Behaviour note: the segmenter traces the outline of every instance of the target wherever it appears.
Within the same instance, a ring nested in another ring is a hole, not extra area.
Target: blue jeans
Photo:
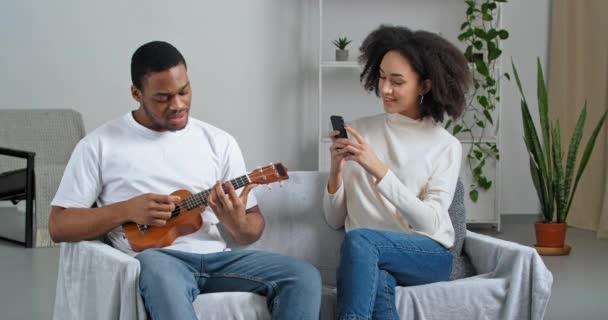
[[[141,270],[139,287],[147,310],[152,319],[197,319],[192,303],[199,294],[230,291],[251,292],[266,296],[267,304],[273,319],[318,319],[321,299],[321,279],[318,270],[307,262],[293,258],[261,251],[242,250],[221,252],[204,255],[164,249],[148,249],[136,256],[141,265]]]
[[[341,247],[341,256],[337,279],[338,293],[338,318],[351,320],[368,319],[399,319],[395,302],[395,289],[397,285],[406,286],[419,285],[448,280],[451,270],[452,257],[449,251],[437,242],[426,236],[418,234],[407,234],[400,232],[384,231],[365,229],[354,229],[346,234]]]

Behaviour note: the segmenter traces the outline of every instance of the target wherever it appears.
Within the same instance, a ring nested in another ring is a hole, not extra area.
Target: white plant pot
[[[348,50],[343,50],[337,49],[335,55],[336,53],[336,61],[347,61],[348,59]]]

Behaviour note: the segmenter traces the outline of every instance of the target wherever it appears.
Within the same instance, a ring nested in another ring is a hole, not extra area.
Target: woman
[[[339,319],[398,319],[394,295],[396,285],[417,285],[447,280],[451,271],[452,257],[448,249],[454,244],[454,230],[448,214],[459,174],[461,159],[461,143],[441,126],[445,113],[454,118],[460,116],[464,108],[470,75],[466,59],[458,49],[436,34],[423,31],[412,31],[404,27],[381,26],[366,37],[361,47],[360,62],[365,66],[360,78],[364,88],[382,98],[385,113],[356,120],[347,129],[350,139],[336,139],[337,131],[332,132],[330,173],[324,199],[325,216],[329,225],[337,229],[344,226],[347,232],[342,244],[338,278],[338,307]]]

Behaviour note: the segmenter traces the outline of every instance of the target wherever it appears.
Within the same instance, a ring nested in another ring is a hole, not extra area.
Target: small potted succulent
[[[346,50],[346,46],[353,41],[346,38],[348,37],[340,37],[336,40],[332,41],[333,44],[337,47],[336,52],[336,61],[347,61],[348,59],[348,50]]]

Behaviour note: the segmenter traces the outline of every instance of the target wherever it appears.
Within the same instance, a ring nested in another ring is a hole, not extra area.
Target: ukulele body
[[[171,245],[176,238],[183,235],[191,234],[200,229],[203,223],[201,215],[201,207],[196,207],[190,210],[178,205],[175,210],[180,210],[178,214],[168,219],[164,226],[147,226],[147,229],[143,230],[136,223],[130,222],[123,224],[123,231],[129,243],[134,251],[139,252],[149,248],[161,248]],[[193,194],[186,190],[178,190],[170,194],[179,196],[182,200],[186,199]]]

